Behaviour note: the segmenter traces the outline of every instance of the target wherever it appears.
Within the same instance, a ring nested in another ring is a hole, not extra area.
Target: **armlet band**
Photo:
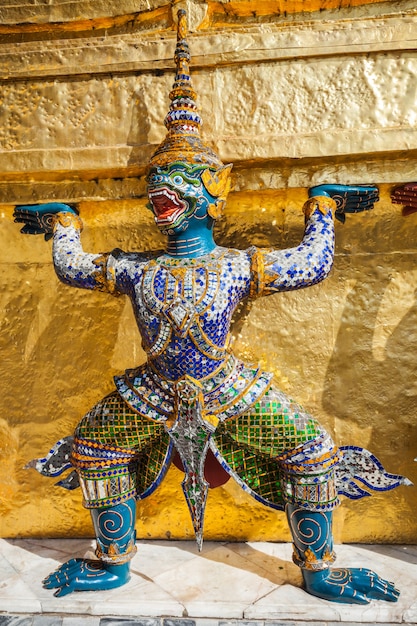
[[[317,196],[308,199],[305,203],[303,207],[303,211],[307,219],[309,219],[313,212],[317,209],[325,216],[329,210],[336,210],[337,206],[335,201],[331,197],[323,196]]]
[[[65,227],[73,226],[81,232],[83,228],[83,224],[81,219],[79,216],[69,212],[58,212],[55,217],[55,225],[59,224]]]

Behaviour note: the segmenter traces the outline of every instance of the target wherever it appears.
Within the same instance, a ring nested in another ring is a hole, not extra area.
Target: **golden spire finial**
[[[195,164],[205,164],[217,168],[223,165],[218,156],[208,146],[203,144],[200,137],[200,129],[202,122],[196,103],[197,95],[192,86],[190,71],[190,51],[186,40],[187,32],[187,16],[185,10],[181,9],[178,11],[177,40],[174,58],[176,65],[175,81],[169,95],[171,102],[170,107],[164,122],[168,130],[167,136],[152,156],[150,162],[150,166],[166,165],[178,161]]]
[[[181,9],[178,12],[177,35],[177,42],[174,56],[174,60],[176,64],[176,72],[175,81],[172,90],[169,95],[171,101],[183,97],[188,97],[193,100],[196,100],[197,96],[196,92],[193,90],[190,73],[190,60],[191,58],[188,44],[186,40],[187,34],[187,18],[185,10]]]
[[[187,28],[187,24],[186,11],[183,9],[179,9],[177,15],[178,19],[177,28],[177,41],[184,40],[185,40],[188,33]]]

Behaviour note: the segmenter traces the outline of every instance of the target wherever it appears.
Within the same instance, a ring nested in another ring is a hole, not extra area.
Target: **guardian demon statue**
[[[97,560],[71,559],[43,581],[46,588],[56,588],[55,595],[122,586],[129,578],[129,563],[135,553],[135,505],[159,486],[172,460],[184,471],[183,489],[198,543],[201,549],[205,506],[210,479],[210,468],[215,462],[220,473],[237,481],[240,486],[265,505],[286,512],[293,538],[294,561],[302,570],[306,591],[321,598],[338,602],[367,603],[370,599],[397,600],[398,590],[369,569],[333,569],[332,515],[341,494],[354,499],[369,495],[364,487],[384,491],[408,482],[400,476],[388,474],[370,452],[358,447],[337,447],[328,433],[313,417],[274,385],[271,374],[241,362],[229,348],[231,318],[239,301],[311,286],[325,279],[332,266],[334,251],[333,211],[343,222],[345,213],[369,210],[378,199],[377,188],[324,185],[311,189],[304,208],[305,232],[299,247],[283,250],[251,248],[244,251],[217,246],[213,238],[213,224],[222,215],[230,185],[231,165],[225,165],[200,137],[201,122],[190,77],[185,13],[180,10],[175,60],[177,69],[166,120],[167,136],[151,158],[147,180],[149,203],[157,226],[168,238],[165,252],[134,253],[116,249],[107,254],[86,254],[79,241],[83,223],[72,206],[56,203],[16,207],[15,216],[25,234],[43,234],[53,238],[53,261],[59,279],[70,286],[129,296],[147,357],[146,363],[115,378],[115,389],[86,413],[73,434],[57,443],[47,456],[32,463],[44,475],[57,475],[72,466],[72,474],[60,482],[68,489],[81,485],[85,506],[91,510],[97,543]]]

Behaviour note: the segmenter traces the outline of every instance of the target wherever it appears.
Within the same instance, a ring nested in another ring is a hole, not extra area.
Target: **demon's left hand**
[[[306,591],[310,594],[326,600],[342,603],[361,604],[368,604],[372,599],[394,602],[398,600],[399,592],[392,583],[380,578],[376,573],[371,570],[363,568],[338,568],[314,572],[303,569],[303,575]]]
[[[402,212],[403,216],[407,216],[417,211],[417,182],[403,184],[393,189],[391,193],[391,199],[392,203],[396,204],[400,204],[404,205]]]
[[[371,210],[379,199],[379,192],[377,186],[364,186],[336,185],[327,184],[309,188],[309,197],[322,196],[329,196],[335,201],[337,206],[335,216],[340,222],[345,223],[345,213],[356,213]]]

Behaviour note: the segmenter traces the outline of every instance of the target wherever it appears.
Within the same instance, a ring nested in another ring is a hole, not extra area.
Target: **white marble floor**
[[[132,577],[130,582],[121,589],[103,592],[76,593],[60,598],[55,598],[52,591],[43,589],[41,582],[44,577],[69,558],[88,554],[92,545],[88,540],[0,540],[0,624],[22,623],[2,620],[1,616],[37,615],[48,616],[59,615],[73,619],[83,616],[89,617],[78,623],[92,623],[90,616],[130,616],[148,618],[147,623],[154,623],[153,618],[180,618],[172,621],[191,621],[209,626],[242,620],[259,623],[271,620],[275,622],[352,622],[389,624],[398,623],[417,624],[417,546],[342,545],[337,547],[338,565],[370,567],[386,578],[395,582],[402,593],[397,603],[373,602],[366,606],[344,605],[321,601],[302,591],[300,571],[291,561],[291,544],[257,543],[205,543],[201,554],[193,542],[139,541],[137,554],[132,562]]]

